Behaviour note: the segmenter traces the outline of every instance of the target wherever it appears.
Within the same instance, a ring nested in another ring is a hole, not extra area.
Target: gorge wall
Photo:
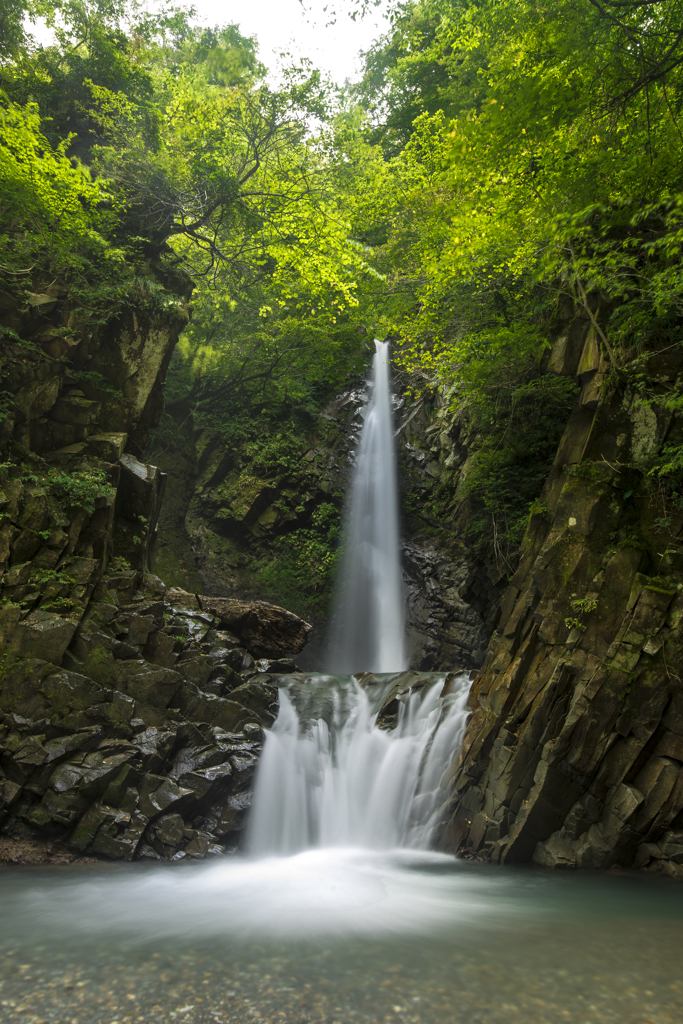
[[[183,403],[166,414],[161,429],[152,435],[147,457],[166,471],[169,480],[160,521],[157,571],[168,583],[185,588],[282,604],[315,623],[311,641],[299,660],[303,669],[320,669],[323,664],[326,624],[351,465],[360,434],[367,383],[360,377],[297,425],[259,418],[260,440],[229,441],[207,416],[195,416]],[[505,578],[494,564],[485,564],[472,552],[462,535],[468,513],[467,504],[455,498],[460,514],[437,517],[429,508],[429,500],[442,471],[466,478],[468,456],[473,440],[465,415],[448,410],[438,394],[409,403],[405,397],[406,381],[396,378],[394,406],[402,508],[403,565],[407,607],[409,664],[422,671],[477,667],[481,664]]]
[[[177,337],[187,321],[191,282],[150,263],[148,284],[137,282],[126,302],[96,319],[75,289],[41,278],[15,280],[0,293],[2,388],[0,528],[0,860],[38,862],[86,856],[165,859],[199,858],[235,847],[250,798],[250,781],[261,744],[262,726],[273,721],[277,674],[294,671],[289,655],[303,648],[310,626],[289,612],[267,605],[206,597],[167,587],[149,569],[166,478],[156,467],[139,461],[149,431],[162,415],[164,375]]]
[[[163,375],[187,316],[188,282],[168,280],[163,307],[132,308],[93,326],[66,287],[38,279],[2,292],[3,476],[1,492],[0,856],[14,860],[87,857],[179,859],[223,852],[238,844],[263,728],[274,719],[278,680],[291,673],[312,629],[303,619],[259,598],[311,594],[318,615],[329,583],[349,463],[360,427],[363,381],[328,403],[300,434],[264,435],[256,446],[230,446],[216,432],[183,419],[187,449],[163,448],[163,432],[147,439],[161,416]],[[657,484],[649,471],[658,452],[681,441],[681,421],[662,402],[679,385],[683,359],[674,347],[647,356],[638,390],[605,363],[591,320],[569,311],[546,359],[546,372],[577,378],[581,390],[527,531],[511,583],[494,559],[483,560],[466,541],[471,507],[465,487],[478,444],[466,410],[454,411],[437,395],[409,404],[399,396],[395,409],[406,519],[404,555],[415,669],[477,668],[464,746],[451,771],[442,845],[481,859],[569,867],[636,866],[678,877],[683,873],[683,512],[675,482]],[[175,480],[169,492],[163,472],[139,458],[156,450]],[[450,496],[437,515],[432,499],[437,485]],[[159,544],[155,531],[165,492],[166,524]],[[164,583],[149,572],[156,547]]]
[[[644,357],[638,389],[610,368],[601,354],[592,320],[576,315],[555,339],[547,363],[547,372],[574,375],[582,386],[543,492],[530,519],[518,567],[503,595],[498,624],[470,696],[472,715],[461,752],[450,773],[450,816],[442,838],[444,848],[496,862],[532,861],[554,867],[639,867],[683,878],[683,510],[675,479],[656,481],[648,472],[664,445],[680,444],[683,424],[662,402],[680,385],[683,352],[675,345]]]

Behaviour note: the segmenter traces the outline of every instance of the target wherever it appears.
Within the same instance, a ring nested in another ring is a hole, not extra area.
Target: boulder
[[[197,596],[203,611],[211,613],[219,619],[221,626],[234,633],[256,657],[276,658],[283,655],[299,653],[306,645],[312,626],[294,614],[278,606],[260,602],[246,602],[228,598]]]
[[[14,653],[29,658],[35,658],[51,662],[55,665],[60,665],[65,652],[78,628],[78,621],[39,609],[15,625],[7,648]]]

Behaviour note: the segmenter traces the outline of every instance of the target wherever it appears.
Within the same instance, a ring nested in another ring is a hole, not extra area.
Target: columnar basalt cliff
[[[0,500],[0,860],[48,861],[95,855],[116,859],[203,857],[235,846],[249,801],[251,780],[264,724],[272,723],[277,674],[295,670],[290,657],[305,645],[309,625],[283,609],[260,603],[208,598],[167,587],[149,571],[165,480],[157,468],[139,461],[149,429],[157,423],[163,406],[163,379],[177,336],[187,321],[191,281],[166,279],[162,301],[148,304],[144,282],[138,282],[120,314],[98,323],[66,287],[38,279],[2,291],[2,478]],[[151,295],[159,297],[158,273],[150,266]]]
[[[518,568],[503,596],[500,620],[470,694],[472,715],[461,752],[449,775],[451,816],[442,836],[443,847],[495,862],[531,861],[554,867],[639,867],[683,878],[683,517],[677,499],[647,473],[664,443],[680,443],[683,424],[661,404],[680,379],[683,352],[676,346],[651,354],[642,365],[650,401],[624,383],[601,356],[592,320],[577,316],[553,342],[546,370],[575,376],[582,386],[544,490],[529,523]]]

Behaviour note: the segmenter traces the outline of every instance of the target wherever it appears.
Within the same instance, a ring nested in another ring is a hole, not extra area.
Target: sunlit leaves
[[[6,230],[2,237],[2,256],[5,267],[21,267],[26,260],[46,262],[53,270],[62,270],[68,265],[74,267],[85,254],[104,260],[115,260],[118,254],[107,243],[102,231],[107,229],[107,218],[98,207],[109,197],[105,183],[93,180],[86,167],[76,164],[65,155],[69,141],[68,137],[54,152],[43,135],[40,116],[35,105],[19,106],[0,96],[0,214]]]

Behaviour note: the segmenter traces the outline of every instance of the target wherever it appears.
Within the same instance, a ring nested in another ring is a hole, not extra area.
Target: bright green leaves
[[[42,133],[40,117],[35,105],[19,106],[0,96],[0,220],[4,228],[1,259],[6,268],[18,269],[35,260],[46,260],[52,270],[62,270],[67,264],[74,266],[87,255],[117,260],[116,250],[109,251],[103,232],[107,227],[107,219],[98,207],[110,197],[104,183],[92,179],[87,169],[67,157],[68,137],[54,152]]]
[[[468,485],[482,546],[496,536],[498,563],[520,538],[529,502],[539,491],[572,395],[539,371],[539,362],[561,306],[594,320],[598,303],[602,312],[595,329],[606,359],[623,377],[637,352],[683,342],[683,0],[661,3],[637,0],[418,0],[400,7],[391,33],[368,53],[365,79],[354,93],[369,119],[356,118],[356,131],[366,144],[380,143],[386,162],[372,178],[359,169],[368,196],[357,195],[354,230],[373,247],[375,265],[384,279],[384,290],[369,303],[369,316],[392,332],[414,391],[440,388],[454,406],[467,407],[479,460]],[[353,142],[344,137],[345,154],[353,152]]]
[[[541,330],[557,296],[567,295],[584,306],[590,293],[602,290],[617,306],[610,330],[616,347],[643,343],[648,315],[654,334],[671,328],[680,315],[683,172],[682,149],[683,47],[677,34],[683,21],[683,3],[619,4],[619,9],[583,0],[539,4],[530,0],[490,0],[477,6],[451,0],[423,0],[405,9],[386,55],[390,68],[385,74],[386,124],[391,123],[400,80],[409,107],[410,67],[419,62],[424,81],[448,68],[449,86],[437,93],[448,116],[423,114],[413,121],[410,139],[389,169],[395,204],[384,252],[411,262],[417,304],[411,316],[395,325],[410,342],[410,366],[422,364],[433,378],[450,377],[449,361],[470,366],[470,355],[461,352],[462,339],[474,331],[488,333],[536,322]],[[654,65],[655,37],[666,43],[660,75]],[[377,50],[368,59],[368,73],[377,67]]]

